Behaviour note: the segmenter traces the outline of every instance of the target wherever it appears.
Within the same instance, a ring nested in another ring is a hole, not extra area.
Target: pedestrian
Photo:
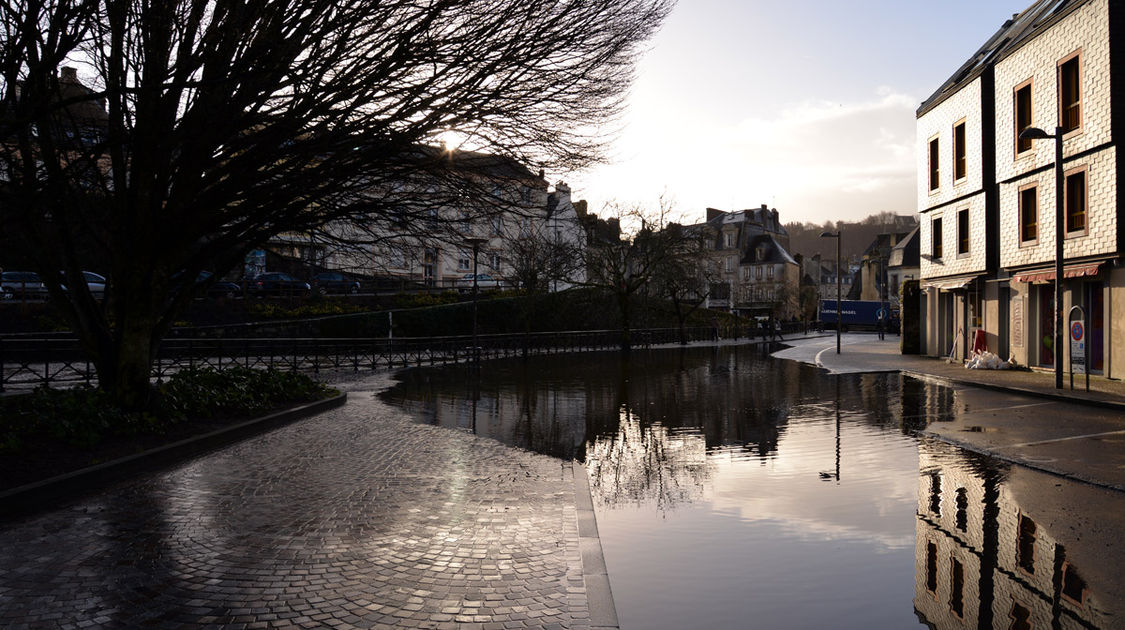
[[[718,342],[719,338],[719,323],[717,317],[713,317],[711,321],[712,331],[712,338],[714,342]]]
[[[781,332],[781,324],[780,320],[774,319],[773,322],[773,336],[779,340],[784,341]],[[773,338],[771,336],[771,341]]]
[[[879,340],[885,340],[885,325],[886,309],[880,308],[877,313],[877,326],[878,336]]]

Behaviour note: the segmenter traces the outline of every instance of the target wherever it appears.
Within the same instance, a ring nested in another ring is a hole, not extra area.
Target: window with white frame
[[[491,271],[496,272],[501,272],[501,256],[499,252],[490,252],[488,258],[488,265]]]
[[[458,256],[457,269],[461,272],[467,272],[471,270],[471,253],[465,249],[458,249]]]

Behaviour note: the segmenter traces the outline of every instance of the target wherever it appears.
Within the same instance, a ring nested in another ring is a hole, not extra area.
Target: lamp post
[[[836,274],[837,302],[836,343],[836,353],[840,355],[841,349],[841,330],[842,326],[841,289],[841,262],[840,258],[841,240],[841,231],[837,230],[835,233],[827,231],[823,232],[820,236],[822,238],[836,238]]]
[[[465,239],[465,243],[471,246],[473,255],[472,314],[472,350],[474,362],[479,363],[480,355],[478,341],[478,328],[477,311],[479,290],[478,279],[478,258],[479,246],[483,243],[487,242],[487,239],[480,237],[470,237]]]
[[[1063,341],[1063,318],[1062,285],[1064,270],[1064,251],[1063,253],[1065,212],[1064,197],[1063,136],[1062,127],[1056,127],[1054,135],[1048,134],[1040,128],[1028,127],[1018,134],[1021,140],[1055,139],[1055,195],[1056,199],[1055,236],[1056,243],[1055,264],[1055,326],[1053,350],[1056,389],[1063,389],[1062,351]]]

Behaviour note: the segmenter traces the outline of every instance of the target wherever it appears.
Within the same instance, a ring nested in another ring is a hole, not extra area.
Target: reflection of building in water
[[[918,617],[932,628],[1117,628],[1125,611],[1121,604],[1115,554],[1104,552],[1117,546],[1113,531],[1102,535],[1075,528],[1082,499],[1070,506],[1067,498],[1091,490],[1071,481],[1063,488],[1054,477],[1020,468],[1003,469],[990,460],[970,454],[943,443],[923,442],[920,446],[920,470],[916,532],[916,584],[914,604]]]
[[[658,423],[645,424],[627,408],[622,408],[618,431],[611,435],[599,435],[587,449],[586,464],[590,477],[592,495],[600,504],[612,506],[631,504],[653,504],[662,511],[674,508],[678,504],[689,502],[701,494],[709,474],[706,443],[703,435],[698,429],[670,428]]]

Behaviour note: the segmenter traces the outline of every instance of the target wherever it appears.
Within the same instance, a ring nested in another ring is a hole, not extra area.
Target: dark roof
[[[989,68],[1061,18],[1090,0],[1038,0],[1029,7],[1005,22],[995,34],[979,49],[947,80],[932,95],[922,102],[915,115],[920,117],[979,76],[985,69]]]
[[[915,228],[895,245],[891,252],[888,265],[895,267],[915,267],[920,265],[920,249],[919,228]]]
[[[765,233],[754,236],[743,251],[741,263],[749,264],[787,263],[797,265],[798,263],[772,235]],[[764,256],[760,261],[756,255],[759,247],[764,247]]]

